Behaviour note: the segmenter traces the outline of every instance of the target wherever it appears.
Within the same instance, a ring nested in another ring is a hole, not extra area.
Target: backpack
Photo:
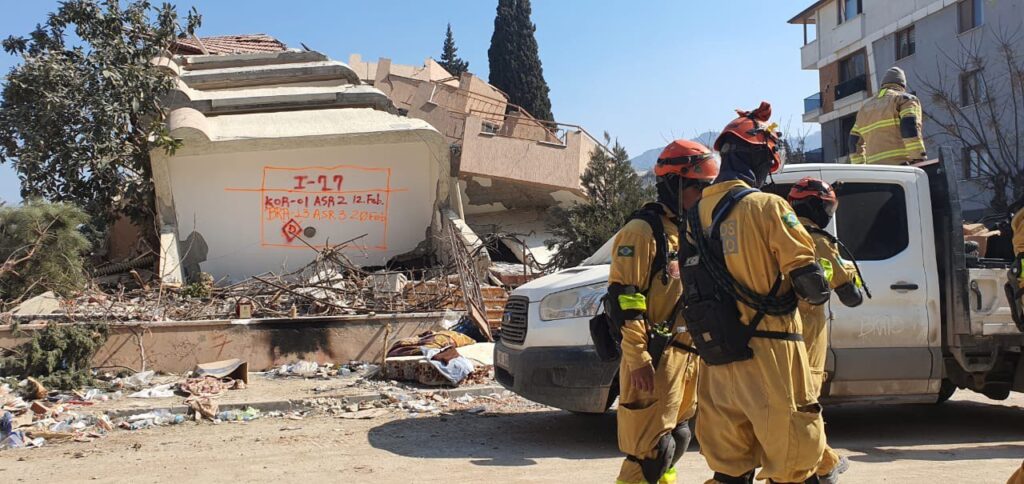
[[[646,296],[656,276],[660,271],[663,285],[668,283],[668,275],[665,269],[668,264],[668,237],[664,229],[662,217],[665,213],[664,209],[660,204],[651,202],[645,205],[628,217],[623,225],[635,219],[642,220],[651,228],[656,248],[649,273],[647,289],[642,292]],[[602,307],[605,309],[590,320],[590,332],[597,354],[602,361],[607,362],[618,360],[621,356],[622,326],[621,322],[608,316],[608,294],[602,297]],[[652,355],[656,362],[660,355],[660,351],[658,356]]]

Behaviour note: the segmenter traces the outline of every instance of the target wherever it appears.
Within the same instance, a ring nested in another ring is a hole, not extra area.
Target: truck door
[[[934,245],[931,238],[930,200],[923,174],[913,170],[822,169],[826,181],[843,180],[839,193],[839,204],[833,228],[837,236],[857,258],[865,281],[874,296],[856,308],[846,308],[834,296],[829,304],[833,317],[830,326],[830,344],[835,365],[829,388],[829,396],[918,395],[930,393],[942,370],[935,368],[938,355],[932,353],[932,341],[939,342],[938,285],[935,275]]]

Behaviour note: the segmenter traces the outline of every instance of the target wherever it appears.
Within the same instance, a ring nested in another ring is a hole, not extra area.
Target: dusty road
[[[0,452],[0,482],[208,482],[212,483],[283,482],[403,483],[414,482],[551,482],[596,483],[613,481],[620,459],[615,443],[615,421],[613,412],[599,417],[581,417],[539,406],[495,407],[485,413],[413,418],[397,412],[372,420],[346,420],[322,416],[298,421],[266,418],[245,424],[190,424],[131,432],[117,432],[94,443],[57,445],[36,449]],[[843,482],[951,483],[1003,483],[1024,458],[1024,395],[1015,394],[1005,402],[992,402],[960,391],[951,402],[937,406],[922,405],[889,407],[863,406],[826,409],[830,442],[853,461]],[[691,449],[681,465],[681,483],[700,483],[710,475],[696,449]]]

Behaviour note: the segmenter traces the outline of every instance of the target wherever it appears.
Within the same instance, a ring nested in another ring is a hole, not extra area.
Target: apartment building
[[[998,79],[999,38],[1013,38],[1014,52],[1024,52],[1024,0],[819,0],[793,17],[788,23],[804,26],[804,44],[801,49],[801,65],[803,69],[819,71],[819,91],[804,99],[804,122],[821,124],[823,156],[825,162],[847,162],[849,154],[847,139],[858,111],[865,101],[878,92],[881,79],[888,67],[898,66],[906,71],[910,91],[920,97],[925,113],[924,132],[929,155],[936,157],[941,149],[949,163],[956,163],[964,181],[961,187],[968,216],[981,214],[989,201],[978,178],[979,150],[945,134],[939,124],[949,122],[949,117],[926,86],[943,85],[961,107],[969,108],[975,104],[982,77]],[[990,82],[988,88],[997,89],[1009,83]],[[964,60],[973,55],[990,62]],[[980,67],[964,69],[964,63],[975,63]],[[992,72],[981,74],[981,65]]]

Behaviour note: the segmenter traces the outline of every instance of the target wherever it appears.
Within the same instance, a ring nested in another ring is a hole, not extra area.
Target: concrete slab
[[[350,361],[379,361],[390,342],[438,328],[444,312],[417,313],[240,320],[137,322],[112,324],[108,340],[93,359],[96,367],[125,367],[137,370],[146,369],[182,374],[193,369],[196,364],[234,358],[246,360],[251,371],[261,371],[301,359],[323,363],[344,363]],[[9,325],[0,325],[0,347],[13,347],[29,338],[26,334],[15,338]],[[29,333],[44,327],[43,323],[21,324],[21,330]]]

